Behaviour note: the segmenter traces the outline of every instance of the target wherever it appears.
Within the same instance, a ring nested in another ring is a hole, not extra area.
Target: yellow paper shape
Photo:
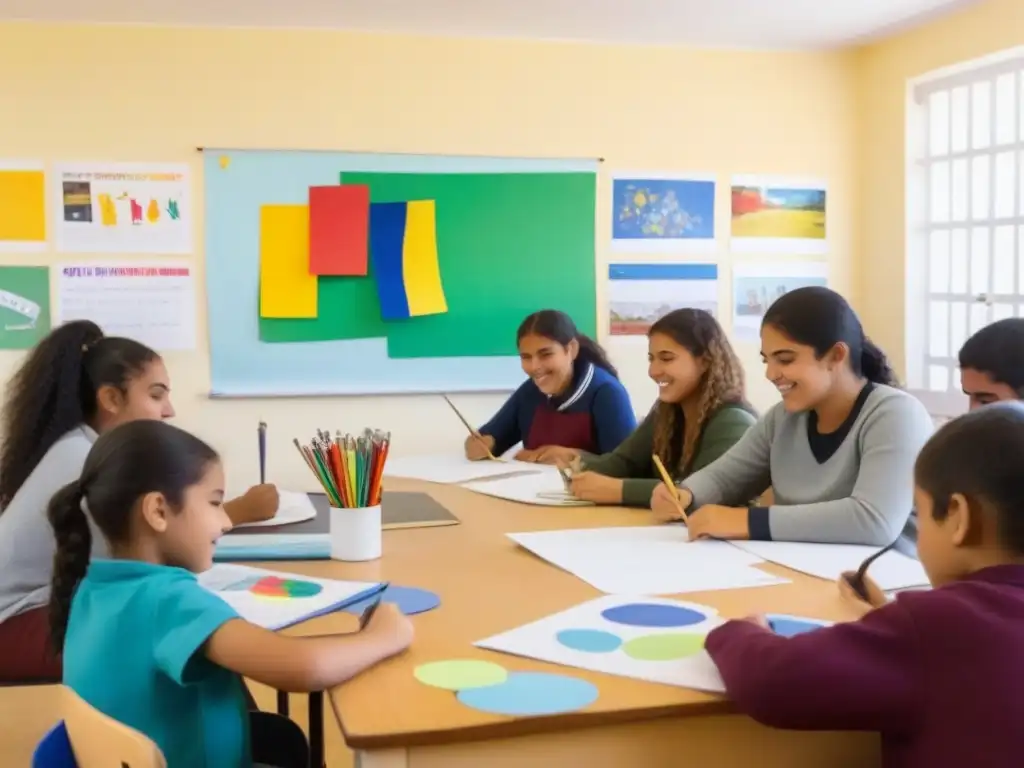
[[[260,209],[260,316],[271,318],[316,318],[318,309],[317,294],[318,276],[309,274],[308,260],[309,246],[309,214],[307,205],[265,205]]]
[[[101,221],[101,225],[111,227],[117,225],[117,212],[116,205],[110,195],[102,192],[98,197],[98,202],[100,209]]]
[[[11,242],[46,242],[45,214],[45,176],[42,170],[0,170],[0,241]]]
[[[150,223],[156,223],[160,217],[160,211],[158,203],[156,199],[151,199],[147,209],[147,218]]]
[[[405,285],[410,317],[447,313],[447,304],[441,279],[436,238],[435,201],[408,201],[403,249],[403,281]]]

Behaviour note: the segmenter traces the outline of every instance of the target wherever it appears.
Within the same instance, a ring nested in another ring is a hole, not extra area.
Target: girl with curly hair
[[[649,332],[649,376],[659,387],[659,399],[639,427],[612,452],[596,455],[579,452],[559,456],[562,462],[579,457],[584,470],[573,476],[572,490],[575,497],[601,504],[618,504],[637,507],[649,507],[653,491],[662,482],[652,458],[655,453],[675,479],[679,480],[708,465],[731,448],[756,421],[756,415],[744,398],[744,374],[740,363],[721,327],[710,313],[696,309],[680,309],[669,313],[653,324]]]

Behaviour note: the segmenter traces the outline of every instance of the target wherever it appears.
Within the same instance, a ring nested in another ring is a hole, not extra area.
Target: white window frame
[[[983,325],[993,320],[993,306],[1014,307],[1016,316],[1024,316],[1024,45],[1010,50],[929,73],[907,82],[906,125],[906,257],[905,261],[906,301],[905,305],[907,384],[909,390],[923,401],[931,414],[939,420],[955,417],[967,409],[967,400],[960,390],[957,363],[958,348],[933,356],[928,331],[932,320],[930,307],[945,303],[948,327],[946,335],[951,347],[963,342],[953,338],[953,308],[962,309],[967,335],[975,331],[971,317],[979,303],[985,307],[975,318]],[[930,156],[929,101],[934,94],[953,91],[966,88],[967,103],[966,149],[953,151],[953,108],[949,107],[948,151],[939,157]],[[932,292],[931,255],[929,251],[932,233],[949,230],[951,244],[955,233],[963,235],[966,251],[966,291],[952,292],[952,245],[947,269],[948,291]],[[996,157],[1013,152],[1015,159],[1015,178],[1012,209],[1015,215],[996,219],[994,213],[996,194]],[[1013,72],[1015,101],[1013,142],[998,144],[996,80]],[[1009,292],[994,284],[994,237],[998,227],[1013,227],[1013,283]],[[948,221],[930,222],[930,174],[938,163],[948,163],[950,195]],[[975,85],[989,82],[989,140],[985,148],[974,148],[972,100]],[[987,258],[988,291],[972,292],[972,239],[972,230],[988,229]],[[973,215],[972,167],[974,158],[989,158],[988,209],[982,216]],[[964,195],[958,197],[953,179],[953,161],[962,161],[966,174]],[[937,389],[930,381],[932,365],[947,367],[945,392]],[[954,220],[954,200],[965,199],[964,219]]]

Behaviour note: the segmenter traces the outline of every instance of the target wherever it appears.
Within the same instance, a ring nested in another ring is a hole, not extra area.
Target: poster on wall
[[[611,264],[609,268],[609,328],[611,336],[645,336],[654,322],[669,312],[684,307],[701,309],[717,316],[718,306],[718,269],[716,264]]]
[[[56,295],[54,322],[58,324],[77,319],[88,319],[98,324],[106,335],[128,337],[139,341],[158,351],[195,349],[196,337],[194,268],[187,262],[149,263],[127,262],[61,263],[55,267]]]
[[[49,333],[51,325],[49,268],[45,266],[0,266],[0,349],[29,349]]]
[[[671,174],[638,172],[629,174],[619,173],[613,177],[612,202],[612,249],[618,252],[661,253],[707,253],[715,250],[715,207],[716,185],[714,175]]]
[[[38,252],[46,249],[46,200],[44,163],[36,161],[0,159],[0,252]]]
[[[732,251],[739,253],[755,253],[822,254],[827,253],[827,191],[824,183],[818,181],[747,175],[733,177],[730,191],[731,207],[730,230]]]
[[[826,262],[793,261],[774,263],[742,262],[733,265],[733,334],[736,339],[746,341],[755,341],[759,339],[761,322],[769,306],[776,300],[791,290],[808,286],[827,286],[828,266]]]
[[[133,163],[65,163],[54,165],[53,184],[54,225],[57,251],[67,253],[100,253],[191,254],[193,250],[193,228],[191,204],[191,175],[187,164]]]

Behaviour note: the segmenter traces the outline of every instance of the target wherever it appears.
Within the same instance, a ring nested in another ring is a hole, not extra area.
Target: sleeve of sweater
[[[625,438],[613,451],[599,455],[586,454],[582,456],[583,465],[586,470],[611,477],[623,479],[622,501],[623,505],[633,507],[648,507],[654,489],[659,483],[651,461],[655,420],[655,412],[653,408],[636,429]]]
[[[851,496],[845,498],[808,504],[774,505],[769,508],[753,508],[750,514],[750,537],[771,540],[856,544],[878,546],[888,545],[901,534],[913,509],[913,465],[920,450],[933,432],[932,421],[925,408],[917,399],[910,396],[889,397],[865,417],[858,435],[860,460],[859,469]]]
[[[493,451],[494,455],[499,456],[507,451],[523,439],[519,423],[520,410],[524,407],[526,399],[526,388],[533,385],[528,381],[522,384],[508,399],[493,417],[478,430],[481,435],[487,435],[493,438],[495,442]]]
[[[847,730],[901,732],[912,730],[918,715],[926,709],[921,699],[927,688],[921,662],[922,641],[909,612],[898,601],[868,613],[863,619],[785,638],[747,621],[731,621],[713,630],[706,639],[706,650],[714,661],[738,710],[769,727],[806,730]]]
[[[636,419],[628,393],[623,385],[617,379],[601,385],[593,397],[592,412],[597,448],[602,454],[613,451],[636,429]]]
[[[695,509],[706,504],[743,505],[760,494],[771,484],[770,457],[776,414],[781,404],[774,407],[745,432],[727,451],[702,469],[688,476],[681,485],[690,492],[693,498],[690,508]]]
[[[726,407],[719,410],[707,423],[691,468],[691,473],[699,471],[715,462],[733,447],[757,421],[756,417],[744,408],[734,407]]]

